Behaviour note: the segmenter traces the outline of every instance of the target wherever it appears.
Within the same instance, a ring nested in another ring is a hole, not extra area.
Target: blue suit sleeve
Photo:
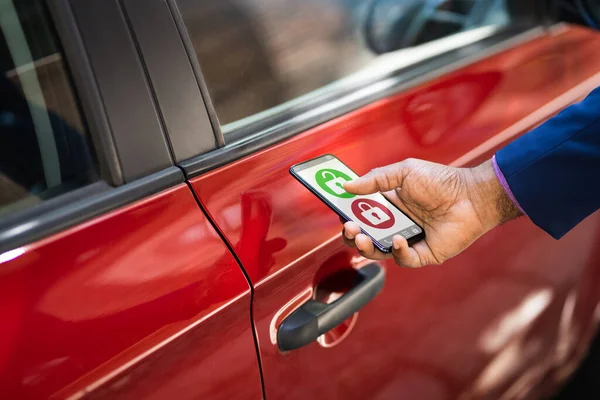
[[[581,102],[570,106],[554,117],[508,145],[496,153],[496,162],[520,206],[533,222],[555,238],[560,238],[580,222],[600,207],[600,88],[596,88]]]

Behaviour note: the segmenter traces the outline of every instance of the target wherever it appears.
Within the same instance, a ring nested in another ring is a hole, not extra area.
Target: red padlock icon
[[[357,219],[367,225],[375,228],[384,229],[392,227],[395,222],[394,216],[390,210],[375,200],[367,199],[356,199],[351,205],[352,211]]]
[[[363,201],[358,204],[358,208],[362,211],[361,215],[370,222],[374,225],[378,225],[384,222],[389,220],[391,218],[384,212],[383,212],[381,208],[372,206],[368,203]]]

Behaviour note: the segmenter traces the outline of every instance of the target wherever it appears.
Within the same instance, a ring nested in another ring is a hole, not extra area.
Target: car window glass
[[[394,69],[459,45],[469,31],[476,35],[489,34],[489,28],[505,25],[510,21],[508,0],[246,0],[177,0],[200,65],[217,115],[225,133],[251,120],[284,110],[287,106],[310,101],[310,96],[343,78],[360,79],[369,74],[382,74],[387,69]],[[463,39],[445,41],[443,45],[427,46],[451,35],[463,35]]]
[[[65,63],[43,0],[0,1],[0,215],[22,209],[86,184],[97,179],[85,129],[72,88]]]

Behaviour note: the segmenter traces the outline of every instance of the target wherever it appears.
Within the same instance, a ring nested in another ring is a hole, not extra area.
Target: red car
[[[483,1],[376,2],[357,0],[17,0],[0,3],[0,58],[2,65],[0,112],[0,394],[3,399],[69,398],[352,399],[410,399],[533,398],[554,393],[576,369],[592,341],[600,315],[600,216],[596,213],[558,242],[523,218],[492,231],[459,256],[441,266],[409,271],[388,262],[373,264],[342,244],[340,219],[288,174],[289,166],[326,153],[334,154],[359,173],[412,156],[462,167],[490,158],[496,149],[581,98],[600,83],[600,33],[581,26],[558,23],[541,2]],[[278,336],[283,321],[310,301],[324,304],[345,321],[326,331],[316,318],[308,319],[320,329],[292,350],[281,349]],[[373,279],[385,280],[382,291],[362,308],[349,306],[348,297]]]

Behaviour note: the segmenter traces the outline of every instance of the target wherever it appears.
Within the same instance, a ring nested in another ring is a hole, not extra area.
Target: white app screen
[[[358,196],[347,193],[343,188],[343,182],[359,178],[356,174],[334,156],[325,156],[316,160],[310,161],[295,168],[295,172],[310,186],[329,201],[351,220],[359,224],[362,229],[385,246],[391,245],[393,236],[397,234],[409,238],[421,233],[421,229],[383,196],[379,193]]]

